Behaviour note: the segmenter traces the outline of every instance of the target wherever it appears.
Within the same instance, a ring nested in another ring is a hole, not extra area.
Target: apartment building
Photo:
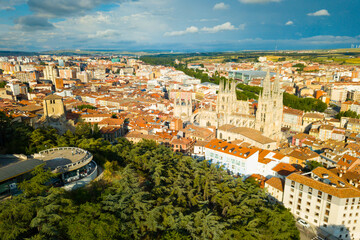
[[[289,209],[294,216],[303,219],[311,224],[332,235],[340,239],[360,239],[360,221],[359,217],[360,211],[360,191],[351,184],[347,182],[336,174],[322,167],[318,167],[311,172],[303,174],[293,173],[286,178],[284,186],[283,203],[285,207]]]
[[[285,155],[268,150],[263,150],[256,148],[241,147],[237,145],[222,140],[216,139],[212,139],[209,143],[205,145],[205,159],[209,161],[214,164],[219,164],[217,165],[222,166],[227,170],[228,170],[234,174],[238,174],[243,176],[248,177],[253,174],[259,174],[263,176],[268,178],[274,176],[279,176],[278,172],[281,170],[274,168],[278,165],[282,163],[289,163],[289,157],[285,156]]]
[[[214,164],[217,164],[224,167],[224,169],[228,170],[235,174],[243,175],[248,177],[252,174],[257,172],[257,164],[259,156],[259,151],[256,149],[252,149],[244,147],[240,147],[234,144],[229,143],[218,139],[214,139],[208,143],[205,147],[205,159],[209,161]]]

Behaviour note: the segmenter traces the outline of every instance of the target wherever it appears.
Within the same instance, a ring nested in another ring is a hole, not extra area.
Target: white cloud
[[[160,41],[163,33],[169,29],[168,20],[171,16],[171,5],[161,0],[141,0],[137,1],[127,1],[109,11],[105,12],[98,11],[82,16],[67,17],[65,20],[54,23],[57,30],[56,34],[60,37],[64,37],[64,43],[74,42],[79,45],[87,46],[106,45],[118,47],[117,42],[141,42]],[[167,15],[163,13],[168,13]]]
[[[294,22],[290,20],[291,21],[286,22],[285,25],[287,26],[295,24],[294,23]]]
[[[242,3],[249,4],[267,3],[272,2],[279,2],[282,0],[238,0]]]
[[[225,2],[219,2],[221,3],[216,3],[213,8],[213,10],[225,10],[229,8],[229,5],[224,3]]]
[[[240,24],[239,27],[240,30],[245,30],[246,24],[244,23],[242,24]]]
[[[313,13],[309,13],[306,15],[311,16],[330,16],[330,12],[329,14],[328,10],[324,9],[317,11]]]
[[[202,31],[210,33],[216,33],[220,31],[231,30],[236,30],[238,29],[234,27],[230,22],[226,22],[226,23],[209,28],[210,27],[204,27],[200,30]]]
[[[168,36],[179,36],[191,33],[196,33],[200,30],[197,27],[193,26],[186,28],[186,30],[180,31],[167,32],[163,35]]]
[[[267,39],[257,38],[247,39],[243,39],[236,41],[239,43],[248,44],[252,43],[260,45],[275,44],[280,45],[278,46],[284,45],[288,45],[295,46],[304,45],[321,46],[339,44],[348,44],[350,47],[350,44],[356,44],[360,43],[360,35],[358,36],[353,37],[349,36],[344,36],[322,35],[316,35],[318,36],[306,37],[308,38],[290,39]]]
[[[18,5],[25,4],[26,2],[26,0],[0,0],[0,10],[15,10],[15,6]]]
[[[111,38],[117,36],[121,35],[120,34],[119,32],[113,29],[105,29],[107,30],[100,31],[96,31],[96,33],[94,34],[89,34],[88,37],[91,38]]]
[[[199,28],[194,26],[189,27],[184,30],[178,31],[167,32],[163,35],[168,36],[179,36],[187,34],[197,33],[198,32],[215,33],[222,31],[231,30],[236,30],[241,29],[242,31],[245,27],[245,24],[242,24],[237,28],[229,22],[226,22],[226,23],[212,27],[204,27],[199,30]]]
[[[203,22],[207,22],[214,21],[218,21],[218,19],[217,18],[213,18],[211,19],[201,19],[198,21]]]

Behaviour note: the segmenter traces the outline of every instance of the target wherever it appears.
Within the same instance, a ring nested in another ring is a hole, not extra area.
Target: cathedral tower
[[[64,118],[65,116],[65,110],[63,101],[62,97],[61,97],[57,95],[48,95],[48,96],[44,98],[43,104],[44,112],[44,117],[47,118],[47,117]]]
[[[256,129],[262,132],[266,136],[273,139],[277,140],[281,140],[281,126],[283,111],[283,94],[280,88],[280,80],[278,74],[272,88],[271,89],[270,73],[269,69],[263,83],[263,90],[259,97],[258,104],[258,108],[256,112],[256,121],[255,125]]]
[[[179,96],[176,96],[174,100],[174,116],[181,119],[183,121],[190,121],[191,119],[191,118],[193,107],[192,99],[191,98],[187,99],[183,99]]]

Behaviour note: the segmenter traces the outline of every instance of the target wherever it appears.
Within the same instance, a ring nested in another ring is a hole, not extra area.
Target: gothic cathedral
[[[270,75],[269,69],[268,72],[263,82],[263,91],[259,94],[258,105],[255,115],[250,113],[250,102],[237,100],[236,91],[237,82],[233,81],[228,81],[225,83],[220,81],[216,104],[216,109],[207,109],[199,108],[196,112],[192,113],[192,102],[179,99],[175,99],[174,104],[174,115],[184,120],[189,120],[202,126],[215,126],[218,128],[223,125],[230,124],[239,127],[245,127],[255,129],[260,131],[267,137],[280,141],[282,136],[281,131],[281,127],[283,112],[283,93],[280,88],[280,83],[279,76],[276,77],[275,82],[271,86]]]

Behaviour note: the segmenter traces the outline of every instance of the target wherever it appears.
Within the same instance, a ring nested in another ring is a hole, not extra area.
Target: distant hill
[[[32,56],[37,55],[39,54],[35,52],[31,52],[15,51],[0,51],[0,56]]]

